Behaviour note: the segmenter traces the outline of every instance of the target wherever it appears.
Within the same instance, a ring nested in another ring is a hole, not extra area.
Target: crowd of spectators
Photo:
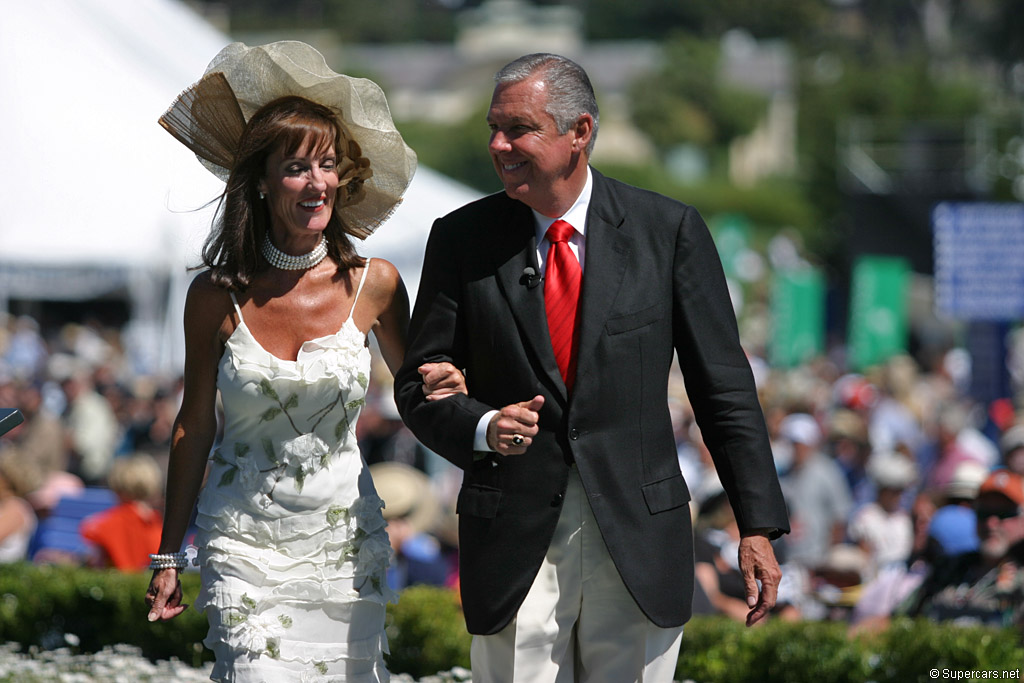
[[[859,374],[823,357],[794,369],[778,370],[752,358],[776,463],[791,516],[792,532],[774,543],[784,571],[776,619],[842,619],[859,629],[882,626],[901,614],[1024,626],[1024,406],[1010,397],[983,406],[970,397],[964,350],[952,348],[926,362],[902,354]],[[92,324],[70,324],[47,336],[30,317],[0,317],[0,406],[20,408],[26,421],[0,439],[0,563],[29,559],[32,535],[61,498],[87,487],[105,487],[117,492],[118,504],[81,527],[91,551],[74,562],[140,571],[158,543],[163,483],[172,425],[181,397],[180,378],[139,377],[131,373],[119,331]],[[398,590],[413,583],[457,585],[457,539],[454,510],[461,475],[451,465],[416,442],[397,417],[389,386],[377,384],[373,382],[357,432],[363,453],[379,481],[396,553],[389,579]],[[672,383],[670,408],[676,427],[679,460],[693,497],[698,580],[697,611],[745,618],[746,606],[735,554],[740,534],[680,382]]]
[[[1024,411],[1009,397],[984,405],[968,396],[962,349],[951,349],[928,367],[907,355],[898,355],[864,373],[852,373],[823,358],[786,372],[755,366],[777,467],[791,517],[792,532],[775,543],[784,574],[776,613],[786,618],[845,620],[856,630],[884,627],[894,617],[905,615],[998,625],[1024,625]],[[735,571],[736,528],[722,522],[721,488],[683,397],[675,408],[681,465],[694,494],[695,529],[698,537],[697,574],[699,588],[707,597],[703,611],[742,616],[743,586],[728,574]]]

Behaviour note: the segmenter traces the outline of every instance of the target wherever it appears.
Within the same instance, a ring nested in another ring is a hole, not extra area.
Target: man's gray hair
[[[545,110],[554,120],[560,136],[566,134],[582,114],[589,114],[594,122],[590,141],[586,149],[587,157],[591,155],[598,134],[599,113],[593,88],[585,70],[572,60],[555,54],[545,53],[535,53],[521,57],[503,67],[495,76],[496,85],[513,84],[539,75],[547,87],[548,97]]]

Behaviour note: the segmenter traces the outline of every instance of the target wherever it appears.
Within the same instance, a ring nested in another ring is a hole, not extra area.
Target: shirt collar
[[[560,219],[569,222],[580,235],[585,235],[586,222],[587,214],[592,193],[592,174],[588,164],[586,179],[583,189],[574,203],[565,214],[557,218],[545,216],[533,210],[537,234],[537,241],[538,245],[544,239],[548,229],[555,221]]]

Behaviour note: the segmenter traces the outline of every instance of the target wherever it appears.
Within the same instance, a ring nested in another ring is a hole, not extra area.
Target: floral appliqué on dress
[[[276,449],[271,440],[264,436],[260,441],[260,447],[271,465],[263,468],[252,454],[252,445],[243,441],[235,441],[232,461],[227,459],[218,447],[211,456],[215,462],[225,466],[217,486],[228,486],[238,479],[242,486],[248,489],[259,489],[260,505],[265,508],[271,504],[275,488],[282,479],[290,478],[300,493],[306,478],[329,466],[332,449],[315,431],[332,412],[337,416],[333,429],[334,440],[339,441],[355,426],[350,417],[350,411],[358,411],[365,403],[365,396],[345,403],[345,391],[339,390],[335,398],[310,416],[314,421],[308,431],[301,430],[296,424],[290,412],[298,406],[299,396],[293,392],[284,401],[266,378],[259,382],[259,391],[272,403],[260,416],[260,422],[268,422],[284,417],[295,434],[295,438],[282,441]],[[368,377],[360,372],[355,380],[365,390],[368,385]],[[341,415],[336,414],[340,405]]]

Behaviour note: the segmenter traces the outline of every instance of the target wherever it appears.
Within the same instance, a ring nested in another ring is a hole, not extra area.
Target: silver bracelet
[[[160,570],[172,568],[180,571],[188,566],[188,558],[186,552],[172,552],[174,553],[154,554],[149,555],[150,561],[149,570]]]

